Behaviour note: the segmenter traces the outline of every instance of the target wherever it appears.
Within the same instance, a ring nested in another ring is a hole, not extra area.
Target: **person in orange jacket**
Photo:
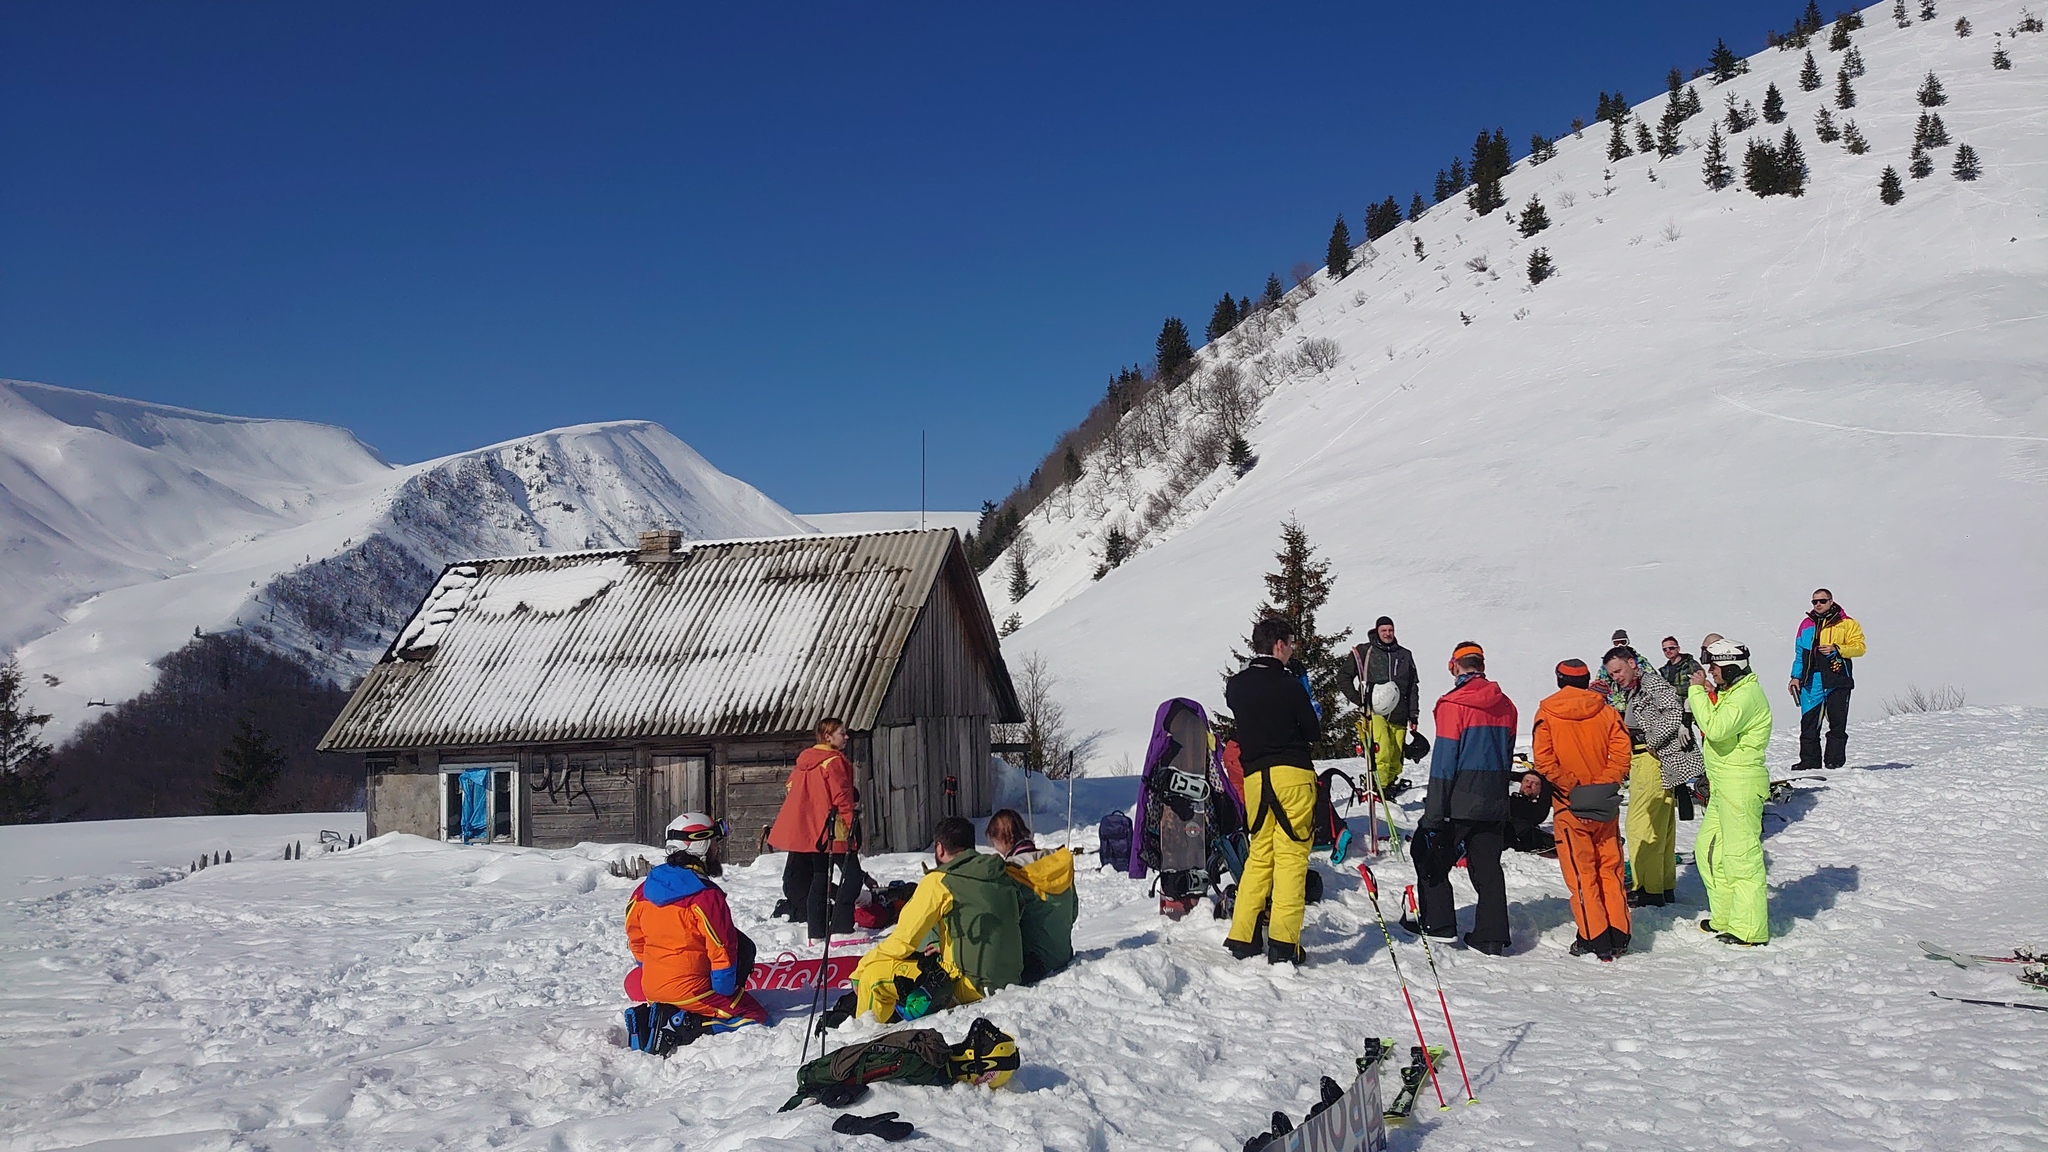
[[[694,811],[677,818],[666,829],[667,862],[653,868],[630,897],[624,925],[628,944],[637,964],[624,981],[629,995],[642,1003],[627,1011],[628,1036],[634,1047],[662,1055],[703,1035],[768,1022],[767,1012],[745,989],[754,966],[755,944],[733,924],[725,894],[711,878],[720,868],[710,849],[723,837],[723,824]]]
[[[1593,954],[1609,962],[1629,948],[1631,926],[1619,839],[1620,789],[1631,768],[1632,741],[1604,694],[1590,689],[1591,669],[1582,661],[1570,658],[1556,666],[1557,692],[1542,701],[1533,724],[1533,758],[1537,773],[1554,786],[1553,825],[1557,835],[1557,858],[1570,892],[1577,937],[1570,950],[1573,955]],[[1534,780],[1524,780],[1525,793],[1535,790]]]
[[[787,785],[788,793],[768,836],[769,847],[788,853],[783,880],[784,900],[776,910],[790,919],[806,921],[811,942],[818,943],[829,935],[846,935],[853,931],[853,910],[864,879],[857,857],[859,832],[852,769],[844,752],[849,736],[843,721],[826,717],[815,728],[816,745],[800,753]],[[830,870],[836,861],[841,869],[835,892]]]

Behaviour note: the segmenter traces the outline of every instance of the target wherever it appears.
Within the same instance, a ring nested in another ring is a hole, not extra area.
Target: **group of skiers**
[[[973,1002],[1012,984],[1033,983],[1064,968],[1074,956],[1070,935],[1079,911],[1070,849],[1039,850],[1021,814],[1006,808],[991,815],[984,832],[993,853],[977,849],[975,828],[965,817],[942,818],[933,830],[933,863],[897,912],[891,934],[862,955],[852,974],[853,989],[825,1015],[828,1025],[862,1013],[885,1023],[918,1018],[946,1007]],[[626,981],[628,993],[640,1003],[628,1013],[630,1043],[662,1055],[701,1036],[768,1021],[766,1012],[746,990],[756,951],[753,941],[735,926],[724,894],[713,881],[723,870],[714,846],[728,835],[724,823],[692,811],[671,822],[665,833],[666,862],[654,867],[629,899],[625,933],[637,965]],[[786,853],[782,900],[773,914],[807,924],[813,946],[853,934],[856,903],[866,879],[858,861],[859,823],[845,724],[829,717],[816,725],[814,745],[800,753],[767,844]]]
[[[1556,690],[1537,706],[1528,761],[1517,762],[1518,708],[1487,675],[1485,649],[1473,640],[1454,645],[1446,666],[1454,686],[1436,702],[1426,799],[1409,847],[1419,883],[1411,932],[1447,940],[1458,937],[1451,873],[1461,861],[1478,897],[1468,947],[1498,956],[1511,944],[1501,855],[1518,834],[1516,808],[1547,800],[1577,932],[1571,952],[1612,961],[1631,945],[1631,908],[1670,904],[1677,881],[1676,826],[1680,810],[1705,802],[1694,858],[1710,903],[1700,928],[1733,945],[1769,942],[1762,813],[1771,787],[1765,757],[1773,717],[1744,645],[1709,633],[1694,660],[1674,636],[1662,639],[1663,665],[1654,666],[1617,630],[1597,669],[1573,657],[1555,666]],[[1071,931],[1078,912],[1072,853],[1037,849],[1022,816],[1006,808],[989,818],[984,853],[969,820],[948,816],[933,829],[933,863],[899,911],[892,933],[862,957],[828,1023],[859,1012],[885,1023],[914,1018],[1059,971],[1073,958]],[[1234,958],[1298,964],[1318,785],[1311,754],[1322,724],[1297,661],[1293,624],[1275,615],[1254,625],[1251,662],[1227,682],[1248,841],[1225,947]],[[692,811],[668,825],[665,858],[630,897],[625,932],[638,966],[627,980],[634,1045],[662,1053],[701,1035],[767,1022],[767,1013],[746,990],[756,946],[736,925],[716,883],[724,823]],[[797,762],[767,844],[787,853],[779,914],[807,925],[813,945],[850,932],[862,883],[856,797],[844,723],[826,718]],[[1800,768],[1841,767],[1854,661],[1867,649],[1861,627],[1821,588],[1799,628],[1788,689],[1802,711]],[[1383,615],[1355,657],[1346,692],[1368,715],[1359,727],[1380,796],[1398,794],[1403,755],[1422,746],[1416,661]]]
[[[1501,854],[1519,839],[1517,809],[1547,803],[1577,931],[1571,952],[1612,960],[1630,947],[1631,908],[1671,904],[1677,879],[1676,828],[1680,811],[1705,803],[1694,856],[1710,905],[1699,927],[1731,945],[1756,946],[1769,942],[1762,817],[1771,782],[1764,758],[1773,717],[1745,646],[1713,633],[1704,638],[1697,660],[1671,635],[1661,641],[1662,666],[1653,665],[1617,630],[1597,667],[1569,658],[1555,666],[1556,689],[1536,710],[1527,762],[1515,756],[1520,714],[1487,674],[1485,651],[1476,641],[1455,645],[1447,665],[1454,687],[1436,702],[1427,794],[1409,849],[1417,874],[1415,914],[1404,927],[1442,940],[1458,937],[1451,873],[1461,862],[1478,897],[1472,928],[1462,939],[1473,950],[1499,956],[1511,945]],[[1308,813],[1316,795],[1310,750],[1321,724],[1293,656],[1296,638],[1287,620],[1262,619],[1253,631],[1254,659],[1226,686],[1244,771],[1249,851],[1226,948],[1241,960],[1263,951],[1271,962],[1300,962],[1301,882],[1309,854]],[[1795,657],[1788,689],[1802,711],[1800,769],[1842,766],[1853,663],[1867,648],[1860,625],[1820,588],[1795,637]],[[1402,753],[1419,739],[1418,678],[1413,654],[1399,644],[1392,619],[1382,616],[1356,649],[1345,693],[1367,713],[1359,732],[1382,798],[1399,794]],[[1262,941],[1259,915],[1271,899]]]

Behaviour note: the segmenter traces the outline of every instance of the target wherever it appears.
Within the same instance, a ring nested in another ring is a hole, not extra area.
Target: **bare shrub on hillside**
[[[1963,708],[1965,701],[1964,689],[1950,685],[1941,685],[1931,690],[1923,690],[1917,684],[1909,683],[1902,694],[1884,700],[1883,706],[1887,716],[1953,711]]]
[[[1180,510],[1187,495],[1203,482],[1225,460],[1229,438],[1213,427],[1203,427],[1191,434],[1176,459],[1164,485],[1147,499],[1143,512],[1143,527],[1148,532],[1167,522]]]
[[[1263,392],[1270,392],[1284,382],[1291,373],[1289,366],[1284,358],[1276,354],[1269,353],[1252,360],[1248,365],[1250,377],[1255,385]]]
[[[1320,374],[1335,368],[1341,360],[1341,353],[1338,344],[1332,338],[1316,337],[1303,342],[1296,355],[1296,362],[1302,370],[1310,374]]]
[[[1490,269],[1487,255],[1482,253],[1465,262],[1466,269],[1476,273],[1485,273]]]
[[[1316,276],[1318,269],[1305,262],[1297,262],[1289,271],[1296,289],[1300,289],[1304,298],[1312,298],[1317,292]]]
[[[1016,666],[1015,686],[1024,723],[1001,726],[1003,742],[1025,745],[1020,766],[1053,779],[1062,779],[1086,766],[1103,734],[1078,735],[1069,727],[1058,691],[1061,682],[1040,652],[1027,653]]]
[[[1219,366],[1209,382],[1210,409],[1217,428],[1227,442],[1229,437],[1242,435],[1256,409],[1257,397],[1252,385],[1234,363]]]

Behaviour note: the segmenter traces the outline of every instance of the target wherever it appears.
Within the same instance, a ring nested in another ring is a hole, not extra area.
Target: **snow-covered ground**
[[[2045,705],[2041,681],[1988,675],[1985,639],[2031,652],[2048,644],[2048,389],[2048,33],[2005,35],[2022,17],[2018,0],[1944,0],[1938,19],[1895,28],[1888,4],[1869,8],[1851,41],[1866,63],[1853,110],[1833,106],[1845,54],[1812,41],[1823,87],[1801,91],[1802,51],[1765,50],[1728,84],[1694,80],[1704,111],[1683,124],[1684,152],[1609,160],[1605,124],[1559,139],[1554,160],[1519,163],[1502,184],[1508,208],[1479,218],[1460,194],[1376,241],[1339,283],[1321,273],[1277,311],[1211,345],[1188,384],[1125,417],[1122,458],[1107,445],[1086,455],[1083,477],[1025,518],[1032,590],[1013,606],[1007,554],[983,573],[983,588],[998,621],[1015,611],[1025,627],[1004,642],[1012,664],[1036,650],[1061,680],[1073,727],[1108,732],[1099,769],[1139,759],[1157,701],[1182,694],[1219,704],[1219,676],[1247,634],[1286,519],[1297,516],[1337,577],[1324,631],[1395,617],[1432,690],[1455,642],[1477,638],[1509,691],[1533,696],[1561,657],[1596,660],[1617,626],[1650,648],[1669,632],[1694,651],[1709,630],[1746,642],[1773,677],[1789,670],[1793,632],[1815,586],[1830,586],[1869,635],[1854,708],[1867,719],[1909,684],[1962,686],[1979,703]],[[1738,174],[1747,142],[1795,131],[1811,172],[1805,196],[1760,199],[1738,185],[1714,192],[1701,182],[1703,146],[1731,96],[1760,108],[1775,82],[1789,119],[1724,137]],[[1240,480],[1226,467],[1184,470],[1175,500],[1160,497],[1223,413],[1226,370],[1259,399],[1244,432],[1260,462]],[[1927,73],[1939,75],[1948,137],[1924,180],[1906,174]],[[1872,150],[1857,156],[1814,135],[1823,105],[1838,125],[1854,119]],[[1110,528],[1138,538],[1140,552],[1094,582]],[[1976,148],[1985,172],[1975,183],[1949,176],[1957,143]],[[1527,239],[1509,222],[1537,196],[1552,224]],[[1525,271],[1533,249],[1546,249],[1559,274],[1532,287]],[[1892,165],[1906,184],[1901,204],[1879,201],[1879,174]],[[1328,341],[1335,366],[1304,366],[1310,341]],[[1661,93],[1635,110],[1654,131],[1667,101]],[[2012,70],[1992,69],[1994,38],[2009,50]],[[1959,39],[1950,26],[1966,15],[1977,34]]]
[[[0,830],[7,891],[0,927],[0,1149],[786,1149],[866,1146],[829,1133],[832,1114],[815,1106],[780,1115],[802,1044],[800,996],[780,994],[774,1028],[703,1041],[663,1062],[612,1045],[626,955],[619,923],[631,882],[608,876],[603,862],[635,850],[463,848],[392,835],[351,852],[282,861],[282,845],[353,818],[307,815]],[[2048,711],[1976,709],[1863,724],[1851,744],[1852,764],[1767,817],[1774,940],[1767,949],[1731,950],[1694,929],[1692,906],[1639,915],[1636,950],[1612,966],[1567,956],[1572,921],[1554,861],[1510,855],[1514,951],[1500,960],[1456,950],[1438,955],[1479,1104],[1421,1108],[1394,1148],[2041,1149],[2048,1141],[2041,1014],[1937,1001],[1933,988],[2041,999],[2002,970],[1957,968],[1919,956],[1918,937],[1988,950],[2048,941],[2048,821],[2039,803]],[[1304,971],[1226,960],[1219,921],[1164,922],[1142,884],[1085,867],[1076,965],[1033,989],[1011,989],[933,1021],[955,1039],[978,1012],[1016,1035],[1026,1064],[1005,1090],[883,1087],[856,1111],[896,1110],[918,1126],[920,1146],[966,1149],[1181,1149],[1232,1152],[1278,1108],[1300,1117],[1324,1073],[1344,1078],[1363,1036],[1411,1036],[1382,937],[1354,873],[1326,867],[1331,899],[1309,910]],[[800,944],[800,927],[765,922],[779,885],[779,856],[727,875],[736,915],[769,957]],[[1403,935],[1399,946],[1432,1042],[1444,1039],[1421,951]],[[232,847],[236,863],[186,874],[197,851]],[[873,859],[882,879],[914,876],[918,856]],[[1392,897],[1411,874],[1391,859],[1377,869]],[[23,878],[83,870],[98,878],[55,885]],[[1704,898],[1688,867],[1679,894],[1694,906]],[[859,1024],[834,1035],[835,1045],[881,1031]]]

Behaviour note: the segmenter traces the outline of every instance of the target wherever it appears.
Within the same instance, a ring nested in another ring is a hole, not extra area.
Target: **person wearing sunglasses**
[[[1679,697],[1683,710],[1684,721],[1689,731],[1693,728],[1694,722],[1687,691],[1692,674],[1701,669],[1698,660],[1684,651],[1681,644],[1675,636],[1666,636],[1661,642],[1661,652],[1666,662],[1658,668],[1658,673]]]
[[[1847,722],[1853,679],[1853,660],[1866,654],[1866,641],[1859,623],[1847,615],[1826,588],[1813,592],[1810,611],[1802,620],[1795,636],[1795,656],[1787,689],[1801,710],[1801,744],[1797,772],[1841,768],[1846,764]],[[1824,720],[1828,731],[1823,754],[1822,728]]]
[[[840,719],[827,717],[815,726],[816,745],[800,753],[789,778],[786,797],[768,836],[768,847],[788,853],[783,876],[784,897],[776,912],[807,925],[810,942],[815,945],[831,936],[844,936],[854,931],[853,913],[865,876],[858,859],[859,826],[852,769],[844,751],[849,739],[846,726]],[[836,887],[831,876],[835,864],[840,873]]]
[[[637,966],[626,976],[626,992],[638,1003],[626,1013],[629,1042],[634,1048],[662,1056],[702,1036],[769,1021],[765,1009],[745,990],[757,955],[755,943],[734,925],[726,895],[711,878],[721,871],[717,848],[727,835],[725,823],[692,811],[673,820],[665,831],[666,862],[652,868],[630,897],[625,922],[626,939]]]

